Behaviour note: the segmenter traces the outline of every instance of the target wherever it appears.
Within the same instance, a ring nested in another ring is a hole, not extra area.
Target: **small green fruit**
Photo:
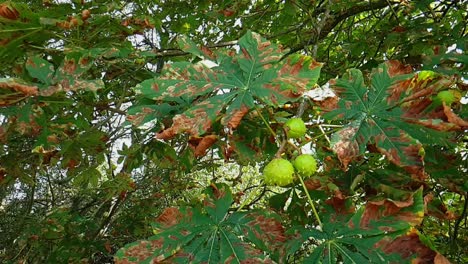
[[[266,165],[263,172],[264,180],[267,185],[272,186],[276,185],[279,186],[285,186],[290,184],[293,182],[294,168],[292,164],[287,160],[279,158],[276,158]]]
[[[441,104],[444,103],[448,106],[451,106],[454,102],[459,100],[461,98],[461,94],[457,91],[453,90],[446,90],[439,92],[436,97],[436,101]]]
[[[303,154],[301,155],[300,155],[295,159],[293,163],[294,167],[298,173],[305,177],[309,177],[313,175],[317,170],[317,163],[313,156],[307,154]]]
[[[299,138],[305,135],[307,129],[304,122],[301,118],[290,118],[285,124],[285,130],[286,128],[288,138]]]

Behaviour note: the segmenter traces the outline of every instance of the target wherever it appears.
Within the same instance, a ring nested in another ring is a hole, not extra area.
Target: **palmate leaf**
[[[386,263],[394,261],[402,261],[402,257],[406,258],[407,256],[399,256],[395,251],[387,250],[382,246],[387,246],[389,241],[393,241],[398,238],[404,236],[414,226],[422,222],[424,214],[424,206],[421,188],[410,196],[404,203],[394,202],[390,200],[385,200],[370,202],[349,217],[345,224],[341,221],[325,221],[322,230],[301,227],[291,229],[288,233],[294,234],[294,238],[288,243],[289,247],[289,253],[293,253],[302,248],[302,243],[308,241],[313,243],[312,252],[304,259],[304,263],[357,263]],[[407,249],[416,254],[417,249]]]
[[[186,108],[184,112],[174,116],[172,126],[161,132],[158,137],[162,139],[169,139],[178,134],[187,132],[193,136],[198,136],[207,132],[215,121],[221,120],[222,124],[230,128],[236,128],[245,115],[258,104],[262,104],[275,107],[297,99],[303,92],[313,87],[319,76],[321,65],[309,57],[300,55],[296,55],[280,61],[284,53],[280,47],[264,39],[257,34],[249,31],[238,41],[239,51],[212,51],[205,48],[199,48],[191,41],[185,37],[179,40],[180,47],[198,57],[211,59],[214,67],[208,67],[201,63],[177,62],[166,66],[161,76],[154,79],[146,80],[135,87],[136,92],[149,99],[153,100],[157,103],[184,104],[190,103],[191,107]],[[197,125],[193,128],[193,124],[204,124],[203,126]]]
[[[335,87],[340,94],[339,108],[327,114],[326,118],[338,117],[343,120],[350,121],[348,125],[333,136],[332,146],[345,167],[354,156],[364,153],[367,144],[375,144],[378,150],[385,155],[394,163],[400,166],[422,166],[422,158],[419,153],[422,143],[444,143],[447,135],[413,123],[405,122],[404,113],[397,101],[393,102],[390,99],[393,87],[398,83],[413,76],[407,74],[391,75],[389,65],[384,63],[374,70],[371,76],[371,84],[369,88],[365,85],[362,73],[358,70],[352,69],[344,76],[336,81]]]
[[[229,209],[233,201],[232,193],[226,184],[212,184],[205,192],[206,197],[202,206],[175,208],[167,208],[154,224],[153,228],[157,234],[145,240],[132,243],[127,245],[115,254],[115,263],[152,263],[165,261],[173,263],[239,263],[243,262],[254,263],[267,263],[271,261],[264,255],[264,250],[277,246],[286,240],[283,228],[277,216],[255,211],[244,213],[239,212],[229,213]]]

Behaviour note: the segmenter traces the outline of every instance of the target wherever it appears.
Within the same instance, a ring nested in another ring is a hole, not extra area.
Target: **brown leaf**
[[[71,159],[67,162],[66,167],[71,170],[75,168],[79,165],[80,162],[79,161],[74,159]]]
[[[16,9],[9,4],[5,3],[1,3],[3,4],[0,4],[0,16],[11,20],[16,20],[18,19],[20,14],[19,13]]]
[[[200,49],[207,58],[214,59],[216,58],[216,56],[214,52],[212,50],[205,46],[201,46]]]
[[[2,126],[0,126],[0,143],[6,143],[7,141],[7,130]]]
[[[333,197],[325,201],[326,204],[333,206],[334,210],[336,213],[337,214],[341,214],[346,215],[355,212],[355,207],[351,205],[347,204],[347,200],[345,197],[341,196],[342,197],[336,196]]]
[[[319,107],[321,111],[326,112],[324,113],[329,112],[338,108],[339,97],[335,96],[333,97],[329,97],[323,100],[313,100],[314,104],[315,105]]]
[[[366,228],[372,220],[377,220],[383,217],[391,216],[395,217],[395,219],[407,222],[413,225],[417,225],[421,223],[424,216],[424,212],[420,212],[416,213],[402,211],[402,209],[413,205],[414,199],[412,195],[405,201],[395,201],[388,199],[381,200],[377,201],[369,201],[366,206],[360,224],[362,228]]]
[[[450,261],[442,255],[441,254],[437,252],[435,257],[434,260],[434,264],[450,264]]]
[[[191,118],[183,114],[176,115],[173,119],[173,123],[171,127],[162,131],[162,132],[156,134],[156,138],[166,140],[172,139],[174,137],[178,134],[186,132],[193,136],[199,136],[201,130],[206,131],[211,128],[211,122],[208,117],[206,112],[202,109],[195,112],[195,117]]]
[[[396,60],[389,60],[391,61],[387,61],[386,64],[388,68],[388,75],[389,73],[390,77],[394,77],[399,75],[408,74],[412,72],[413,70],[411,66],[409,65],[405,65],[400,62]]]
[[[420,155],[420,150],[423,146],[419,143],[413,142],[404,134],[402,132],[398,140],[402,143],[407,143],[408,145],[400,147],[400,151],[403,152],[404,158],[399,152],[398,154],[397,149],[387,149],[376,147],[378,151],[386,156],[390,162],[400,167],[403,167],[414,178],[423,181],[429,176],[424,172],[423,161],[424,157]],[[376,136],[376,143],[383,140],[382,136]],[[402,157],[406,160],[403,164]]]
[[[220,189],[216,184],[212,183],[211,182],[210,186],[213,190],[213,194],[216,200],[217,199],[222,199],[226,194],[226,188],[227,188],[224,184]]]
[[[305,179],[304,183],[308,190],[316,190],[320,188],[321,188],[321,183],[319,179],[315,178],[310,178],[306,180]]]
[[[443,107],[445,115],[446,115],[449,122],[459,127],[459,130],[466,130],[468,127],[468,121],[462,119],[453,112],[451,108],[444,103],[443,102]]]
[[[112,245],[110,241],[106,241],[104,245],[105,248],[108,253],[111,253],[112,251]]]
[[[37,96],[39,91],[37,86],[32,86],[24,84],[21,84],[14,81],[10,81],[6,82],[0,82],[0,88],[5,89],[7,89],[22,93],[25,96]]]
[[[82,11],[81,15],[81,19],[84,21],[85,21],[90,18],[91,14],[90,10],[88,9],[86,9]]]
[[[284,243],[287,239],[285,232],[285,230],[280,221],[272,217],[267,217],[263,215],[254,213],[250,216],[254,218],[249,224],[250,226],[254,226],[253,232],[255,233],[255,236],[261,240],[270,244],[270,246],[278,247]]]
[[[359,146],[357,141],[353,138],[357,130],[358,129],[350,126],[345,128],[344,128],[337,132],[337,137],[339,137],[339,141],[335,142],[332,147],[332,149],[337,155],[342,165],[342,168],[346,170],[350,162],[356,158],[359,154]]]
[[[168,228],[175,225],[179,223],[183,216],[179,209],[174,207],[170,207],[165,209],[164,209],[163,213],[156,219],[156,221],[162,224],[164,228]]]
[[[206,150],[210,148],[217,140],[217,136],[215,135],[206,135],[208,136],[201,137],[191,136],[188,142],[189,146],[194,152],[195,157],[201,157],[205,155],[206,154]]]
[[[426,127],[429,128],[440,131],[454,131],[459,130],[459,126],[456,126],[458,125],[452,123],[444,122],[440,119],[420,119],[418,120],[407,120],[408,123],[418,124]]]
[[[276,94],[280,94],[279,95],[287,98],[294,99],[300,97],[302,93],[302,91],[290,89],[282,89],[280,85],[271,83],[267,83],[262,86],[272,91],[274,92],[269,94],[268,99],[272,101],[274,104],[278,105],[279,103],[278,99]]]
[[[5,179],[6,175],[7,174],[5,169],[1,167],[0,168],[0,184],[2,184],[4,179]]]
[[[139,243],[130,247],[126,250],[125,254],[129,258],[120,259],[114,258],[116,264],[117,264],[140,263],[153,255],[153,254],[156,249],[160,249],[163,245],[163,238],[157,240],[147,241],[139,241]],[[155,263],[160,263],[161,260],[165,260],[163,259],[154,258]]]
[[[411,259],[411,263],[418,264],[431,264],[435,263],[444,264],[450,263],[445,257],[441,255],[437,252],[431,249],[422,242],[419,237],[417,229],[412,228],[410,232],[391,241],[385,239],[380,241],[377,245],[378,247],[382,248],[385,253],[390,254],[394,253],[398,254],[402,256],[402,258],[407,259],[414,255],[417,257]]]
[[[424,200],[425,214],[441,219],[449,220],[453,220],[457,219],[457,217],[454,212],[448,210],[443,201],[439,200],[434,200],[434,194],[431,192],[424,196]]]
[[[243,117],[248,113],[250,109],[244,104],[243,103],[240,109],[238,109],[234,110],[229,116],[229,118],[226,118],[221,121],[226,124],[229,129],[236,129],[240,123]]]

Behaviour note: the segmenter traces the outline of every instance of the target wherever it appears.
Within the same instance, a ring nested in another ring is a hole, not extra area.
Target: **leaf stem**
[[[276,134],[270,126],[269,124],[263,116],[259,110],[256,106],[255,107],[254,105],[255,109],[264,123],[267,127],[271,134],[276,138]]]
[[[249,205],[249,202],[253,196],[257,195],[257,188],[260,186],[258,186],[253,190],[251,192],[245,200],[244,200],[236,211],[238,212],[242,210],[248,203]]]
[[[303,188],[309,202],[311,206],[315,217],[321,229],[322,229],[323,225],[321,221],[317,211],[312,200],[310,195],[304,182],[300,174],[297,174]]]

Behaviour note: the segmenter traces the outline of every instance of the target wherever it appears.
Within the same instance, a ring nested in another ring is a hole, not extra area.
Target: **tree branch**
[[[154,53],[156,57],[166,57],[183,56],[191,54],[180,49],[168,49],[166,50],[155,50]],[[233,46],[237,44],[239,42],[236,40],[233,41],[223,42],[215,44],[210,45],[206,45],[207,48],[215,48]]]
[[[322,39],[323,39],[342,21],[348,18],[356,15],[361,13],[373,10],[380,9],[400,3],[399,2],[383,0],[373,0],[369,1],[364,1],[357,4],[339,12],[331,12],[326,19],[320,32],[317,34],[316,30],[302,33],[308,35],[307,40],[297,45],[290,48],[290,50],[284,57],[301,50],[307,46],[316,44]],[[324,11],[324,8],[322,8],[313,13],[316,15],[318,15],[317,11]]]

